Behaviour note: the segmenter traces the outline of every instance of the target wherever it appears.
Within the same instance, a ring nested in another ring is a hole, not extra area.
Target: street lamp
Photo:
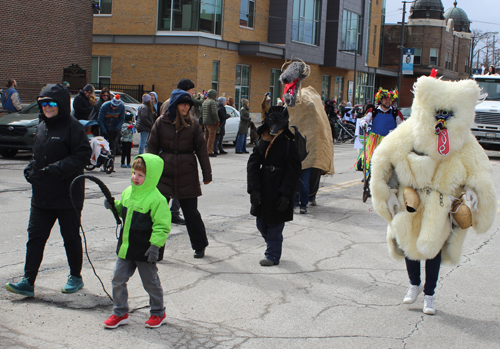
[[[360,33],[357,33],[356,40],[356,46],[355,44],[356,49],[345,49],[339,50],[339,52],[345,52],[354,53],[354,75],[353,92],[353,96],[352,107],[353,109],[356,103],[356,92],[357,72],[357,66],[358,46]]]
[[[493,51],[492,62],[492,66],[496,68],[495,53],[495,35],[497,35],[500,33],[498,32],[495,32],[491,33],[493,36]]]
[[[413,3],[416,1],[414,0],[412,1],[402,1],[403,5],[402,22],[401,30],[400,47],[399,61],[398,74],[397,88],[398,92],[398,108],[401,104],[401,96],[402,92],[401,90],[402,68],[403,55],[404,43],[404,27],[405,23],[406,5],[408,3]]]

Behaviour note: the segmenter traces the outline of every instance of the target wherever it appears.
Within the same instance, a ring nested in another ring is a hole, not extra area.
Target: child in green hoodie
[[[138,268],[145,289],[148,293],[150,298],[150,319],[145,323],[146,327],[153,328],[159,327],[167,321],[163,301],[163,290],[158,276],[156,262],[162,260],[166,240],[171,227],[171,215],[167,199],[156,189],[164,167],[163,161],[159,156],[151,154],[141,154],[134,159],[132,166],[131,185],[122,193],[121,200],[116,200],[114,204],[118,212],[122,216],[123,224],[118,241],[117,252],[118,256],[114,271],[113,282],[113,296],[114,302],[113,315],[102,324],[107,328],[116,328],[129,322],[128,313],[129,309],[127,299],[128,299],[127,282]],[[111,205],[105,200],[104,206],[110,210]]]

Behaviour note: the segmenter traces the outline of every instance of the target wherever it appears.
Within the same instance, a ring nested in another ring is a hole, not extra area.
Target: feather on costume
[[[433,259],[442,249],[442,260],[457,264],[461,257],[463,244],[468,228],[462,229],[451,213],[456,198],[460,198],[464,191],[471,189],[476,193],[478,198],[477,211],[472,210],[472,226],[477,233],[484,233],[491,227],[496,213],[496,201],[491,166],[488,158],[470,131],[475,113],[474,108],[479,98],[480,90],[476,82],[472,80],[464,80],[455,82],[438,80],[432,77],[420,77],[414,85],[414,98],[411,117],[383,139],[372,157],[372,177],[370,187],[374,207],[378,214],[388,221],[387,238],[390,255],[396,258],[407,257],[412,260]],[[415,212],[409,212],[405,207],[403,195],[406,188],[412,188],[418,196]],[[387,201],[391,196],[391,191],[396,193],[401,208],[395,207],[395,216],[391,215]]]

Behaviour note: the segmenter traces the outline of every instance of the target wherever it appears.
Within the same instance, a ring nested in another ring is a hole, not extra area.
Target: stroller
[[[114,169],[114,156],[111,151],[109,145],[108,141],[101,136],[94,136],[91,131],[92,127],[98,124],[95,120],[79,120],[86,130],[92,150],[92,155],[90,160],[89,158],[89,164],[86,165],[85,169],[91,171],[98,167],[102,167],[104,171],[108,174],[112,173]]]
[[[338,131],[336,139],[338,143],[343,143],[347,141],[348,139],[352,143],[354,143],[355,137],[354,132],[355,134],[355,126],[349,123],[345,123],[338,117],[334,117],[334,119],[338,126]]]

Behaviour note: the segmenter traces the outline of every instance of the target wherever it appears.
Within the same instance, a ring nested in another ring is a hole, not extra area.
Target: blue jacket
[[[116,130],[119,132],[123,123],[125,119],[125,107],[122,102],[115,110],[112,109],[111,100],[103,104],[99,112],[98,121],[101,132],[104,133],[110,132]]]
[[[14,112],[18,110],[15,107],[12,102],[12,98],[11,98],[14,93],[19,93],[12,87],[11,87],[6,90],[2,96],[2,108],[5,110],[14,111]],[[18,94],[19,103],[21,102]]]

